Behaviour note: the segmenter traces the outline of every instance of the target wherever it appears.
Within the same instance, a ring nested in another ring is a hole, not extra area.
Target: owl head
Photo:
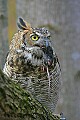
[[[44,57],[45,63],[51,65],[53,61],[53,49],[51,45],[50,34],[50,32],[45,28],[33,28],[29,25],[31,24],[29,24],[21,18],[19,18],[19,20],[17,24],[20,30],[24,32],[23,39],[25,41],[23,41],[26,46],[27,47],[32,48],[33,47],[37,47],[41,50],[43,51],[44,55]]]

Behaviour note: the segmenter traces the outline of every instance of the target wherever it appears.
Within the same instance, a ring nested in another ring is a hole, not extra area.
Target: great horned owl
[[[19,18],[18,25],[19,29],[20,29],[13,37],[9,48],[9,52],[7,58],[3,71],[5,74],[11,78],[17,82],[15,83],[20,83],[22,87],[28,91],[39,101],[50,110],[53,112],[57,103],[59,95],[60,85],[60,79],[59,81],[60,75],[60,68],[57,56],[52,46],[50,38],[50,32],[45,28],[33,28],[26,22],[21,18]]]

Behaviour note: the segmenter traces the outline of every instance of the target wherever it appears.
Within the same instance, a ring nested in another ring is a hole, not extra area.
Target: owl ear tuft
[[[21,18],[19,18],[19,20],[17,24],[20,29],[24,30],[28,29],[27,28],[25,21]]]
[[[17,24],[17,25],[20,29],[25,30],[25,28],[18,23]]]
[[[21,18],[19,18],[19,20],[20,24],[24,27],[27,27],[25,21]]]
[[[30,27],[30,23],[29,25],[26,21],[22,20],[24,19],[20,17],[17,24],[20,29],[26,31],[30,31],[31,32],[32,30],[31,25]]]

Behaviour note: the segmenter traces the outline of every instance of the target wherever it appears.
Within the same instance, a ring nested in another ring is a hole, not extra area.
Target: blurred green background
[[[18,17],[22,17],[34,27],[46,27],[50,30],[52,38],[52,43],[55,49],[60,61],[62,72],[62,85],[61,90],[60,97],[55,113],[58,113],[63,112],[67,119],[68,120],[79,120],[80,118],[80,71],[80,0],[0,0],[0,68],[3,68],[4,62],[5,64],[5,59],[8,51],[8,47],[11,39],[14,34],[17,30],[17,26],[16,25],[18,18]]]

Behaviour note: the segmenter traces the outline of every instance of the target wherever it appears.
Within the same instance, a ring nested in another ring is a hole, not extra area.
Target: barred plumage
[[[51,44],[50,39],[49,40],[50,35],[49,31],[44,28],[33,28],[21,18],[19,20],[18,27],[22,30],[20,30],[14,35],[9,48],[9,52],[7,58],[3,71],[5,74],[14,80],[18,83],[20,83],[22,87],[27,90],[38,100],[44,105],[50,109],[53,112],[57,103],[59,95],[60,85],[60,79],[59,81],[60,75],[60,67],[57,56]]]

